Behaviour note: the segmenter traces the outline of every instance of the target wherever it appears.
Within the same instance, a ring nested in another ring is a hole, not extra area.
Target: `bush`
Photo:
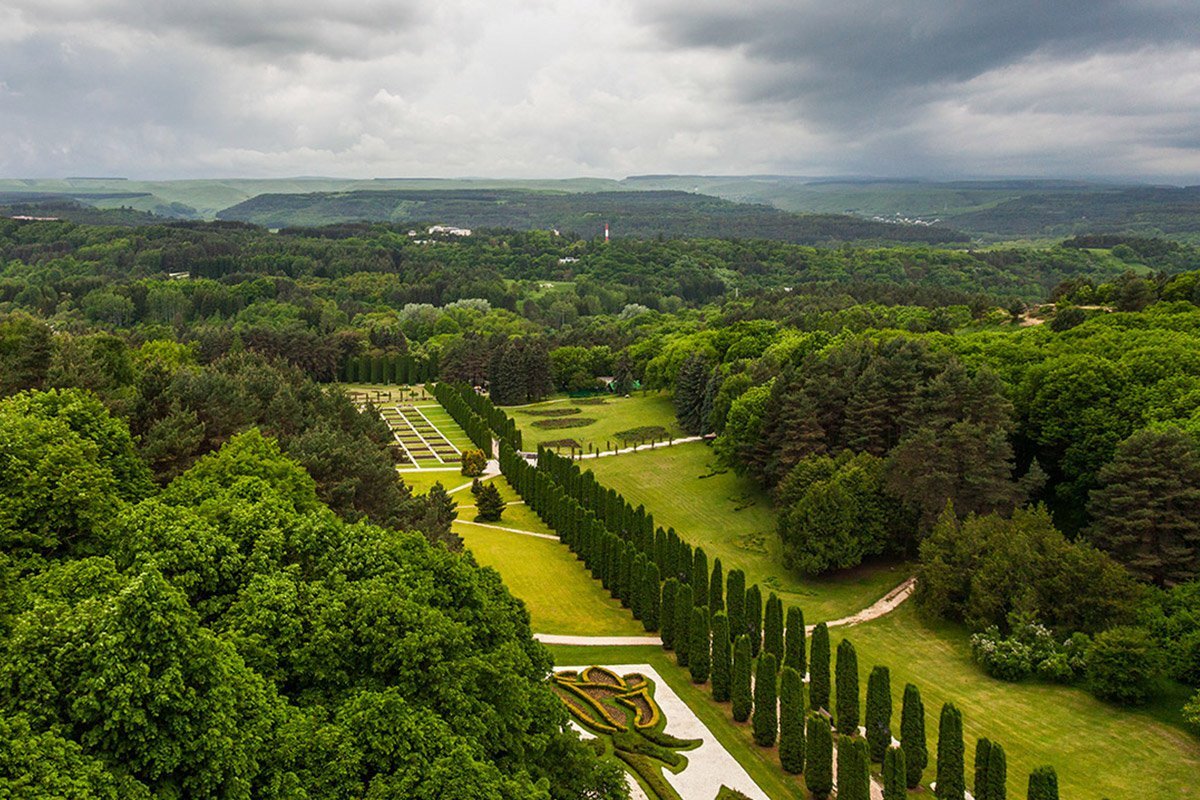
[[[481,476],[486,468],[488,458],[482,449],[468,449],[461,452],[461,475],[469,477],[476,477]]]
[[[1032,658],[1029,647],[1016,639],[1002,637],[998,628],[993,626],[982,633],[974,634],[971,638],[972,651],[975,659],[989,675],[998,679],[1015,682],[1029,677],[1033,668]]]
[[[1089,688],[1096,697],[1123,705],[1143,704],[1150,698],[1158,672],[1159,659],[1156,646],[1145,629],[1126,627],[1117,627],[1099,634],[1094,640],[1088,660],[1087,677]]]

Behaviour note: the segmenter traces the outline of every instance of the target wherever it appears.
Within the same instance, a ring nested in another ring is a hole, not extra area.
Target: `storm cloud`
[[[167,3],[142,0],[0,0],[0,174],[14,176],[114,173],[140,177],[330,174],[358,177],[411,175],[545,177],[653,172],[926,175],[937,177],[1004,175],[1101,176],[1184,182],[1200,179],[1200,48],[1191,39],[1200,17],[1195,2],[939,2],[935,0],[753,1],[683,0],[370,0],[338,5],[313,0]]]

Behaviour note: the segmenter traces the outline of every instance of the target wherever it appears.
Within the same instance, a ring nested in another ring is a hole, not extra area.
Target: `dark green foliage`
[[[476,478],[472,487],[472,493],[474,497],[477,510],[477,519],[489,522],[499,521],[506,506],[505,502],[495,484],[491,482],[483,483]]]
[[[881,762],[892,740],[891,722],[892,718],[892,701],[890,689],[890,672],[886,666],[875,666],[870,674],[868,683],[865,720],[866,736],[872,761]]]
[[[836,702],[835,715],[837,731],[848,736],[857,734],[860,718],[860,697],[857,655],[853,644],[844,638],[839,645],[836,666]]]
[[[726,602],[730,625],[731,637],[735,638],[745,633],[745,597],[746,593],[744,573],[738,569],[731,569],[728,574],[726,582]]]
[[[928,756],[924,706],[918,688],[912,684],[907,684],[904,691],[901,716],[901,746],[903,750],[906,770],[906,784],[909,789],[915,789],[920,783],[923,771],[928,763]]]
[[[802,676],[795,670],[787,666],[783,666],[780,676],[779,758],[783,769],[790,774],[798,774],[804,771],[805,751],[805,741],[804,736],[805,714]]]
[[[750,640],[753,653],[757,659],[761,649],[762,637],[762,600],[761,591],[756,583],[746,590],[745,609],[745,632]]]
[[[806,743],[806,753],[804,777],[806,787],[816,800],[823,800],[829,796],[833,787],[833,734],[828,721],[824,716],[814,711],[807,714],[805,735]]]
[[[688,662],[693,683],[702,684],[708,681],[711,671],[711,648],[710,623],[707,607],[703,606],[693,606],[689,630]]]
[[[673,635],[673,641],[678,665],[682,667],[688,666],[691,641],[691,626],[693,606],[693,598],[692,587],[686,584],[681,584],[676,592],[675,603],[675,621]]]
[[[977,796],[977,800],[1007,800],[1007,772],[1006,755],[1003,747],[997,743],[992,743],[989,756],[989,763],[987,771],[987,791],[984,799]]]
[[[782,604],[778,597],[772,591],[767,600],[764,618],[764,631],[763,650],[776,656],[777,661],[782,662],[784,655],[784,640]]]
[[[733,719],[738,722],[745,722],[750,716],[753,704],[752,687],[752,662],[751,651],[748,637],[742,635],[737,638],[734,647],[731,694]]]
[[[701,433],[703,426],[702,413],[705,391],[711,366],[703,356],[694,352],[683,362],[675,379],[674,388],[674,402],[680,426],[688,433],[693,435]]]
[[[1059,800],[1059,796],[1057,776],[1055,769],[1050,766],[1042,766],[1034,769],[1029,778],[1027,800]]]
[[[965,760],[961,713],[953,704],[947,703],[942,708],[939,726],[936,772],[936,797],[940,800],[963,800],[965,793]]]
[[[651,562],[644,567],[642,578],[642,595],[643,599],[642,618],[643,626],[646,631],[651,632],[658,630],[660,625],[661,603],[661,591],[659,570],[655,563]]]
[[[724,577],[722,563],[720,558],[715,558],[713,564],[709,585],[708,604],[711,612],[715,613],[719,611],[723,611],[725,607],[724,598]]]
[[[759,658],[756,665],[754,680],[753,736],[756,744],[763,747],[771,747],[776,743],[778,728],[777,663],[774,654],[764,653]]]
[[[989,772],[992,743],[988,738],[980,738],[977,743],[975,751],[974,768],[973,795],[976,800],[988,800],[990,791]]]
[[[708,600],[709,582],[709,573],[707,556],[703,548],[697,547],[693,554],[693,561],[690,584],[693,588],[694,602],[698,605],[702,605]]]
[[[1146,702],[1152,694],[1160,671],[1161,657],[1156,645],[1144,628],[1117,627],[1097,635],[1088,654],[1086,675],[1089,687],[1098,698],[1125,705],[1138,705]]]
[[[783,663],[791,667],[803,676],[807,673],[806,642],[806,629],[802,610],[797,607],[789,607],[787,613],[787,621],[785,631],[785,651]]]
[[[729,638],[729,625],[727,615],[723,612],[718,612],[712,616],[712,640],[711,645],[712,655],[711,686],[713,699],[718,702],[726,702],[730,699],[732,678],[732,644]]]
[[[870,776],[866,741],[859,737],[841,735],[838,742],[837,753],[837,772],[838,800],[870,800]]]
[[[809,700],[812,710],[822,709],[827,711],[831,709],[830,697],[831,687],[831,658],[830,643],[827,624],[823,622],[816,625],[812,635],[809,674]]]
[[[665,649],[670,650],[674,649],[676,613],[675,615],[676,601],[680,583],[672,577],[664,581],[662,585],[660,608],[660,629],[659,633]]]
[[[889,746],[885,752],[882,768],[883,800],[905,800],[907,795],[905,754],[902,748]]]

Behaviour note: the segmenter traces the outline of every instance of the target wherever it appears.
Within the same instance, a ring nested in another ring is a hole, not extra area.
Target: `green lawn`
[[[650,664],[704,723],[721,743],[769,796],[778,800],[807,797],[802,781],[784,774],[778,762],[777,750],[761,748],[753,743],[749,724],[738,724],[732,720],[729,704],[717,704],[712,699],[707,685],[700,686],[692,685],[688,671],[677,666],[672,655],[659,647],[600,647],[548,646],[557,665],[581,665]],[[715,784],[712,791],[715,797],[718,788]]]
[[[532,450],[542,443],[565,439],[575,439],[585,450],[591,445],[602,449],[618,444],[617,433],[640,427],[658,426],[667,430],[671,436],[678,438],[686,435],[678,426],[671,397],[664,393],[636,393],[629,398],[604,396],[605,404],[589,404],[570,399],[559,399],[524,407],[506,409],[521,429],[524,448]],[[542,410],[578,408],[579,412],[572,417],[592,419],[596,421],[582,427],[547,429],[535,427],[533,423],[538,420],[553,419],[530,413]]]
[[[422,495],[428,492],[435,482],[440,482],[447,491],[470,482],[470,478],[463,477],[459,469],[449,470],[419,470],[405,469],[398,474],[402,481],[410,487],[414,495]],[[468,501],[471,496],[467,494]]]
[[[781,544],[775,530],[776,517],[767,494],[747,478],[740,478],[731,471],[714,474],[715,459],[709,446],[700,442],[591,460],[580,463],[593,471],[602,483],[619,491],[633,505],[642,504],[653,513],[657,526],[672,527],[690,544],[704,546],[710,560],[719,556],[726,570],[739,567],[745,571],[748,585],[758,582],[765,592],[774,591],[787,604],[803,608],[808,624],[843,617],[870,605],[912,574],[906,564],[877,564],[838,574],[837,578],[804,578],[788,573],[782,566]]]

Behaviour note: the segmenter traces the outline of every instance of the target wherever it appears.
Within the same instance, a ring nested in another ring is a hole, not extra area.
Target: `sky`
[[[135,178],[334,176],[345,177],[618,177],[645,173],[836,175],[899,177],[1105,177],[1184,184],[1200,182],[1200,0],[616,0],[142,0],[0,0],[0,177],[125,176]]]

